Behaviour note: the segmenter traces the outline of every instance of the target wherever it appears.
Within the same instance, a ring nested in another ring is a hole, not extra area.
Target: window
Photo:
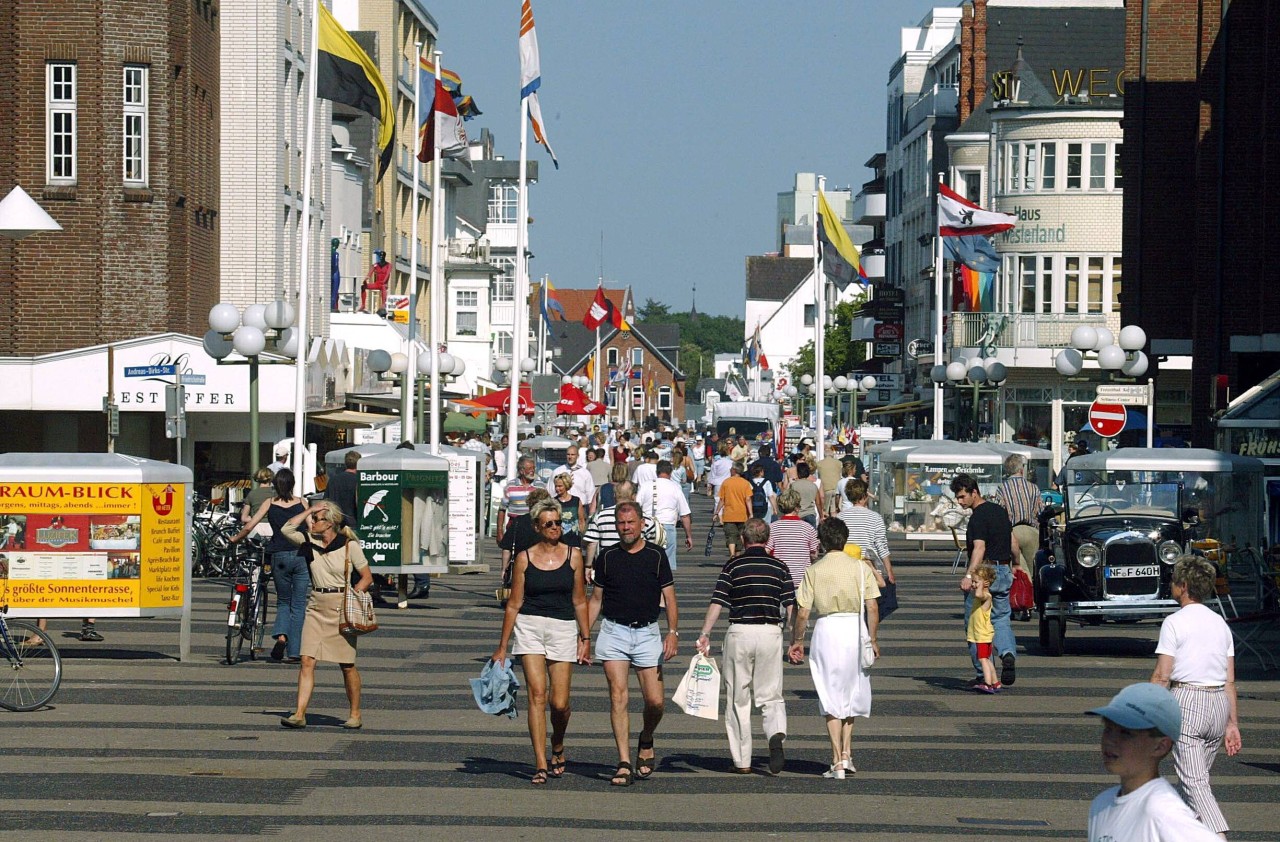
[[[146,186],[148,177],[148,67],[127,64],[123,70],[123,123],[122,130],[123,148],[122,163],[124,184],[131,186]]]
[[[631,362],[633,366],[642,366],[643,362],[644,352],[642,348],[636,347],[631,349]]]
[[[1122,289],[1122,258],[1115,255],[1112,259],[1111,288],[1111,312],[1120,312],[1120,300]]]
[[[1120,190],[1123,188],[1123,178],[1121,162],[1121,155],[1123,144],[1117,142],[1113,147],[1112,163],[1113,167],[1113,189]]]
[[[1008,180],[1006,189],[1018,193],[1022,188],[1021,174],[1022,166],[1022,153],[1023,145],[1018,143],[1008,144]]]
[[[1101,315],[1119,311],[1119,297],[1121,289],[1121,261],[1119,255],[1019,255],[1006,262],[1006,269],[1015,274],[1009,288],[1014,298],[1014,306],[1022,312],[1053,314],[1059,313]]]
[[[516,183],[508,181],[491,182],[488,206],[488,223],[513,223],[517,222],[518,202],[518,187]]]
[[[1066,286],[1065,303],[1067,312],[1074,311],[1081,306],[1080,293],[1082,287],[1081,272],[1081,259],[1077,256],[1066,256],[1065,261],[1065,280]]]
[[[455,336],[476,336],[478,329],[478,316],[479,290],[459,290],[455,292]]]
[[[501,273],[494,275],[492,283],[492,301],[496,303],[501,302],[514,302],[515,270],[515,259],[507,257],[491,258],[491,264],[502,268]]]
[[[1052,191],[1056,189],[1056,176],[1057,172],[1056,161],[1057,144],[1052,142],[1040,144],[1041,152],[1041,189],[1045,191]]]
[[[636,410],[643,410],[644,406],[644,394],[642,386],[636,385],[631,388],[632,398],[632,408]]]
[[[1067,143],[1067,167],[1066,190],[1078,190],[1082,188],[1083,144],[1079,143]]]
[[[1022,313],[1050,312],[1052,308],[1053,281],[1052,272],[1052,259],[1048,256],[1023,256],[1017,258],[1018,264],[1019,303]]]
[[[50,184],[75,184],[77,177],[76,164],[77,142],[77,67],[75,63],[56,62],[46,64],[46,178]]]
[[[981,204],[982,196],[982,187],[981,189],[982,178],[981,171],[975,170],[965,171],[960,173],[962,186],[965,198],[977,204]]]
[[[816,320],[816,304],[804,304],[804,323],[805,327],[814,327]]]
[[[672,389],[668,386],[663,386],[658,388],[658,409],[668,411],[672,410]]]
[[[1089,190],[1101,190],[1106,188],[1106,171],[1108,159],[1107,144],[1102,142],[1094,142],[1089,144],[1090,151],[1089,170]]]
[[[505,331],[500,331],[495,334],[494,343],[494,353],[498,356],[506,356],[509,361],[512,357],[513,341],[513,334]]]
[[[1104,270],[1104,258],[1100,256],[1090,256],[1088,260],[1087,290],[1088,294],[1086,305],[1086,312],[1095,314],[1102,313]]]
[[[610,367],[617,367],[619,363],[619,349],[615,347],[610,347],[606,349],[606,364]]]

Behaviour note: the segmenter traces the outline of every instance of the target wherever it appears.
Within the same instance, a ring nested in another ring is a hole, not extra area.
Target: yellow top
[[[991,618],[991,595],[987,591],[982,599],[975,597],[970,606],[970,610],[967,619],[967,632],[966,641],[972,643],[992,643],[994,638],[994,630]]]
[[[860,613],[862,609],[861,594],[872,600],[880,595],[874,572],[866,563],[841,550],[827,553],[807,568],[797,594],[797,604],[819,616],[837,613]]]

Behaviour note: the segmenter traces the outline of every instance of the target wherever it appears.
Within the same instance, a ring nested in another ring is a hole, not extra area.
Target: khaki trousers
[[[1034,577],[1034,559],[1039,547],[1039,530],[1035,527],[1023,524],[1013,526],[1013,534],[1018,541],[1022,567],[1028,575]]]
[[[752,746],[751,713],[753,705],[762,709],[765,738],[778,734],[786,734],[787,726],[785,703],[783,699],[783,638],[781,626],[765,624],[732,624],[727,631],[724,644],[722,673],[726,689],[726,729],[734,767],[745,768],[752,766]]]

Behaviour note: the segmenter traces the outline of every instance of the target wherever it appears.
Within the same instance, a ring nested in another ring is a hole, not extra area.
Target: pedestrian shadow
[[[948,676],[929,676],[915,679],[934,689],[946,691],[972,691],[972,687],[968,684],[969,680],[965,679]]]
[[[669,756],[660,764],[658,771],[694,772],[699,771],[728,774],[734,771],[733,760],[725,755],[707,756],[682,754]],[[827,764],[814,761],[801,759],[788,755],[784,772],[800,774],[820,774],[830,769]],[[682,769],[676,768],[668,769],[665,760],[682,763],[686,768]],[[763,774],[758,762],[755,768]]]
[[[532,777],[534,770],[533,766],[526,762],[518,762],[507,759],[500,759],[488,757],[465,757],[457,771],[469,775],[499,775],[523,781],[527,781]]]

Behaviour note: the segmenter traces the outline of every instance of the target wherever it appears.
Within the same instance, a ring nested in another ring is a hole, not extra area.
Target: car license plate
[[[1120,578],[1128,578],[1159,577],[1159,569],[1158,565],[1142,566],[1109,567],[1105,568],[1105,575],[1107,579]]]

